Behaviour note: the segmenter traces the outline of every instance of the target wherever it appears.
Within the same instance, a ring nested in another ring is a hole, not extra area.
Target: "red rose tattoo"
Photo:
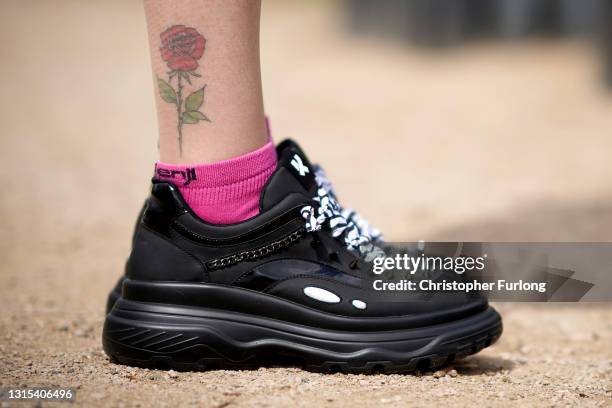
[[[182,128],[184,124],[196,124],[201,121],[211,121],[199,110],[203,104],[206,85],[192,92],[184,99],[183,95],[184,81],[192,86],[191,77],[201,78],[201,75],[195,72],[199,67],[199,61],[205,52],[206,40],[196,29],[182,25],[174,25],[160,34],[161,44],[160,50],[162,59],[166,62],[169,69],[168,73],[168,82],[158,77],[158,86],[161,98],[166,102],[176,105],[177,111],[177,124],[179,151],[182,155]],[[175,77],[177,84],[176,90],[171,84]]]
[[[161,34],[161,43],[162,41],[161,52],[162,58],[168,65],[171,70],[182,71],[193,71],[198,68],[198,61],[202,56],[204,52],[206,42],[205,38],[201,35],[193,28],[177,25],[168,29]]]

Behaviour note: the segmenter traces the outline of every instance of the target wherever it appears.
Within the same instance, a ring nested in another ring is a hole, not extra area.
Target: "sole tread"
[[[310,371],[325,373],[365,374],[383,374],[417,372],[426,372],[434,370],[476,353],[494,343],[501,335],[502,329],[501,325],[485,336],[479,335],[473,341],[456,344],[454,350],[445,353],[414,357],[406,361],[397,362],[389,361],[370,361],[363,364],[354,364],[344,361],[325,361],[315,364],[302,362],[298,356],[264,356],[254,354],[248,355],[241,361],[234,361],[221,357],[201,358],[193,362],[178,361],[170,354],[157,354],[147,359],[137,359],[128,357],[119,353],[108,353],[111,361],[126,365],[152,369],[183,371],[238,370],[252,370],[261,367],[298,367]]]

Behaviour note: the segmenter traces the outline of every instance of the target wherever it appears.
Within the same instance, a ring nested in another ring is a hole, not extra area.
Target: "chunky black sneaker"
[[[341,204],[336,195],[334,188],[321,165],[313,164],[311,167],[313,171],[318,188],[323,189],[324,192],[334,198],[342,215],[350,222],[354,223],[361,232],[369,236],[373,243],[377,245],[384,245],[384,239],[382,233],[368,222],[365,218],[361,217],[357,212],[349,208],[344,208]],[[119,278],[119,279],[107,297],[106,310],[106,314],[110,311],[112,307],[121,295],[122,285],[125,278],[125,274]],[[277,153],[280,158],[284,149],[291,149],[302,157],[306,157],[302,150],[295,142],[290,139],[286,139],[277,145]],[[146,200],[138,215],[137,220],[132,239],[134,240],[136,232],[147,205],[148,200]]]
[[[189,208],[171,183],[155,181],[134,235],[132,252],[128,260],[121,294],[116,301],[109,299],[111,309],[106,318],[103,334],[104,350],[113,359],[124,364],[191,370],[218,368],[243,368],[274,364],[290,364],[323,371],[363,372],[400,372],[429,369],[476,352],[495,341],[502,332],[501,318],[483,297],[459,294],[438,298],[410,292],[393,301],[385,301],[372,289],[370,261],[384,254],[369,225],[352,221],[337,203],[332,190],[324,188],[314,174],[315,170],[301,150],[291,141],[279,146],[279,165],[261,194],[259,215],[242,223],[227,225],[213,225],[200,220]]]

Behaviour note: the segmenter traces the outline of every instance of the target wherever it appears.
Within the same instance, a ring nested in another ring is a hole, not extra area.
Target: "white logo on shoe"
[[[301,158],[298,154],[294,154],[293,158],[291,161],[292,166],[298,171],[301,176],[305,176],[309,171],[309,167],[305,166]]]
[[[338,303],[341,301],[340,297],[335,294],[334,293],[324,289],[316,287],[309,286],[302,289],[305,295],[311,298],[325,303],[329,303],[333,304]]]

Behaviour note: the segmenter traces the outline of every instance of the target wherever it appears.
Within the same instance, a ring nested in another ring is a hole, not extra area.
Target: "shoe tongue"
[[[306,198],[311,198],[316,193],[317,185],[315,180],[313,167],[306,156],[298,145],[293,141],[288,139],[277,145],[277,152],[278,158],[277,169],[270,179],[263,192],[260,206],[262,211],[265,211],[291,193],[300,193]]]

